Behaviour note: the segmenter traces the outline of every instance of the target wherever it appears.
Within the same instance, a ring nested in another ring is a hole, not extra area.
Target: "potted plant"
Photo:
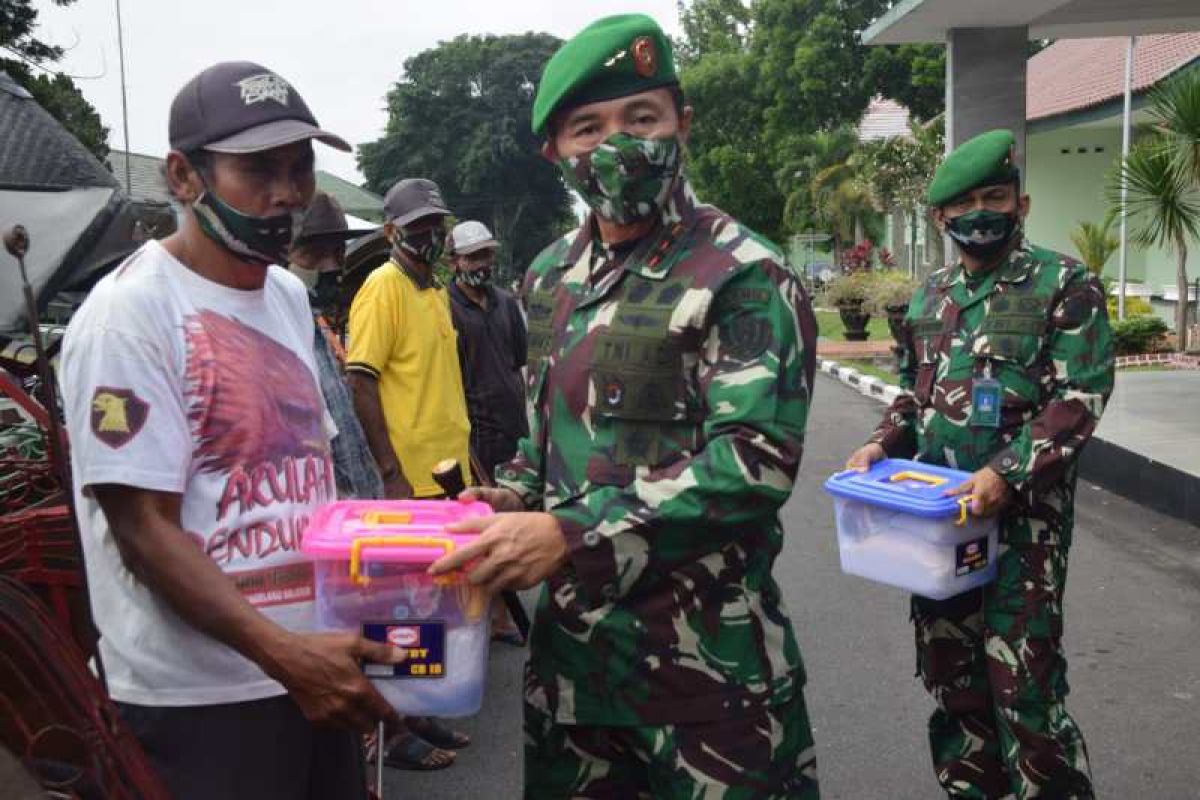
[[[837,308],[845,330],[846,341],[865,341],[869,335],[867,328],[871,315],[866,308],[871,280],[871,273],[863,271],[842,273],[829,282],[826,289],[826,302]]]
[[[900,327],[908,310],[910,300],[918,287],[918,282],[900,270],[888,269],[873,273],[864,308],[870,313],[886,313],[889,330],[898,346],[902,344]]]

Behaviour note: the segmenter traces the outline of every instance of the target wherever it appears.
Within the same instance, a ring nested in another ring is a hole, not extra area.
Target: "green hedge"
[[[1152,352],[1160,349],[1163,338],[1168,331],[1166,323],[1156,316],[1142,316],[1128,318],[1122,321],[1113,321],[1112,327],[1117,355],[1134,355]]]

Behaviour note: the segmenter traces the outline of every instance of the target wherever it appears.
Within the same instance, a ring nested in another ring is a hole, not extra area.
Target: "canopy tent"
[[[31,245],[25,259],[28,275],[41,310],[60,290],[87,285],[135,249],[147,237],[145,225],[111,173],[7,74],[0,71],[0,230],[21,223],[29,232]],[[9,254],[0,251],[0,332],[23,331],[27,326],[19,273]]]

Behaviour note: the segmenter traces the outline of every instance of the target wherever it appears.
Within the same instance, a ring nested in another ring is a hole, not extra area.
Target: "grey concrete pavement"
[[[1073,692],[1067,705],[1086,733],[1099,797],[1180,800],[1200,797],[1200,765],[1196,757],[1200,726],[1200,530],[1149,511],[1109,493],[1082,484],[1066,602],[1066,641]],[[783,514],[789,540],[775,570],[791,611],[810,675],[806,693],[815,730],[823,798],[847,800],[921,800],[940,797],[928,763],[924,724],[932,705],[914,676],[913,642],[905,593],[840,574],[831,504],[820,486],[872,427],[882,406],[824,376],[820,377],[800,485]],[[476,739],[451,769],[437,773],[387,772],[387,800],[435,800],[439,798],[519,799],[521,780],[520,680],[523,652],[498,644],[494,646],[484,713],[462,724]]]
[[[1160,371],[1123,371],[1118,373],[1114,391],[1097,431],[1099,437],[1132,451],[1200,477],[1200,415],[1197,410],[1200,393],[1200,370],[1164,370]]]

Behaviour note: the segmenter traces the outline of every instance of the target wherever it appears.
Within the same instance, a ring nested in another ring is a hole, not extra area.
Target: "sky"
[[[297,89],[322,125],[355,145],[380,138],[386,121],[384,94],[400,77],[404,60],[461,34],[513,34],[536,30],[567,38],[599,16],[636,11],[652,15],[671,36],[679,32],[676,0],[445,0],[429,2],[366,0],[192,0],[121,0],[131,152],[160,156],[168,152],[167,120],[170,103],[178,89],[203,68],[223,60],[251,60],[276,71]],[[49,0],[34,0],[38,13],[38,38],[70,49],[55,69],[71,75],[110,129],[109,147],[124,150],[115,0],[83,0],[61,9]],[[362,181],[353,156],[317,144],[317,167],[357,183]]]

